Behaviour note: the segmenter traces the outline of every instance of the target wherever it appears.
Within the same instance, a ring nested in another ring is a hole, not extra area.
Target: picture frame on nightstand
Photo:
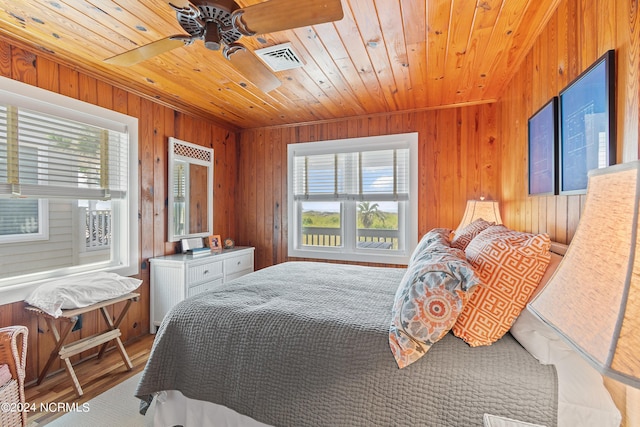
[[[212,235],[210,236],[209,237],[209,247],[212,251],[216,252],[221,252],[222,250],[222,241],[220,235]]]

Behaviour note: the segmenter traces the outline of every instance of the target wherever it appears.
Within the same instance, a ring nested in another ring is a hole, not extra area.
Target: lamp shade
[[[552,328],[578,352],[603,374],[635,387],[640,387],[640,267],[638,225],[638,216],[640,185],[640,160],[590,172],[584,209],[575,234],[560,265],[545,287],[529,304],[529,309]]]
[[[474,221],[481,218],[489,222],[494,222],[497,224],[502,224],[502,221],[499,209],[499,205],[498,201],[486,200],[468,200],[463,217],[455,232],[457,233],[465,227]]]

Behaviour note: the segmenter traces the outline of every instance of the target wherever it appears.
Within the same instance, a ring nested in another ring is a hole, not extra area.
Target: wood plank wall
[[[584,202],[584,196],[527,197],[527,119],[552,97],[556,95],[608,49],[616,49],[617,145],[617,163],[639,159],[640,107],[640,13],[638,0],[563,0],[555,13],[498,102],[498,116],[501,162],[501,200],[503,220],[510,227],[525,231],[549,233],[553,240],[569,244],[575,232]],[[623,426],[640,427],[640,391],[606,378],[606,384],[623,416]]]
[[[236,133],[202,119],[197,119],[93,78],[74,69],[56,62],[42,55],[19,47],[7,40],[0,39],[0,75],[139,118],[139,167],[140,189],[139,200],[140,272],[138,277],[144,281],[139,291],[141,295],[140,301],[133,305],[122,325],[123,340],[130,340],[148,333],[149,329],[149,258],[175,252],[176,245],[167,241],[167,215],[166,211],[167,185],[167,140],[169,136],[213,148],[215,157],[214,178],[214,225],[216,234],[234,235],[236,213],[234,199],[236,180]],[[39,322],[24,312],[22,302],[0,305],[0,327],[15,324],[27,325],[30,331],[27,370],[27,381],[33,380],[46,360],[54,344],[45,322]],[[82,329],[74,333],[74,339],[90,335],[104,328],[103,320],[94,313],[84,317]],[[87,352],[77,356],[73,360],[89,356],[93,352]],[[115,312],[120,313],[120,307],[115,307]]]
[[[287,261],[287,144],[399,133],[419,132],[419,237],[433,227],[456,228],[464,211],[467,199],[483,196],[491,200],[499,196],[499,153],[495,104],[482,104],[474,106],[427,111],[372,116],[287,127],[276,127],[241,131],[239,139],[239,182],[236,202],[239,215],[237,240],[256,247],[256,269]]]
[[[500,197],[504,223],[510,227],[525,231],[550,233],[551,239],[563,243],[569,243],[574,235],[584,202],[584,195],[539,197],[527,197],[527,126],[529,117],[565,87],[609,49],[616,49],[617,83],[617,163],[638,159],[640,76],[640,23],[638,7],[638,0],[598,0],[591,2],[576,0],[563,0],[513,78],[498,103],[498,115],[501,162],[501,190]]]

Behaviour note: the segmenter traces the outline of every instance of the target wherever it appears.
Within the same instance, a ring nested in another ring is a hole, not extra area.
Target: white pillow
[[[125,277],[108,272],[93,273],[66,277],[45,282],[32,292],[25,302],[40,309],[50,315],[57,318],[62,314],[62,309],[69,309],[85,307],[102,301],[118,297],[133,291],[140,286],[142,280],[129,277]]]

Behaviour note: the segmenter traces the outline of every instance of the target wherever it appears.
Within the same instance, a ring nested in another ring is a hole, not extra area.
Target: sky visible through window
[[[367,167],[362,167],[363,193],[367,194],[384,193],[388,194],[393,193],[393,168],[390,164],[389,166]],[[314,183],[314,193],[332,193],[334,183],[319,179],[315,175],[322,177],[327,175],[327,171],[315,169],[309,169],[309,181]],[[340,211],[340,204],[335,202],[315,202],[313,203],[303,203],[303,210],[311,210],[319,212],[335,213]],[[394,213],[398,213],[398,202],[378,201],[378,209],[383,212]],[[343,189],[342,181],[344,180],[339,177],[339,188]]]

